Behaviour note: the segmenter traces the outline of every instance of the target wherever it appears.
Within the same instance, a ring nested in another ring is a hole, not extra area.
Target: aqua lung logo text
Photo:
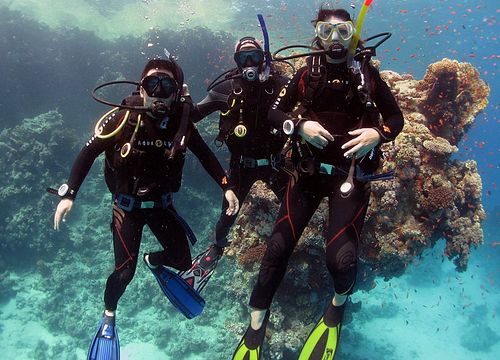
[[[156,140],[139,140],[137,141],[137,145],[143,147],[154,147],[161,148],[159,147],[171,148],[172,144],[172,142],[164,140],[158,139]]]

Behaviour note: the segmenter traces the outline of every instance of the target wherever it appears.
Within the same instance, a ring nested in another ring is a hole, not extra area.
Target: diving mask
[[[171,77],[163,73],[154,73],[142,79],[140,84],[148,96],[158,98],[168,98],[175,94],[179,90],[176,81]]]
[[[257,67],[261,66],[264,60],[264,52],[259,49],[253,49],[251,50],[244,50],[238,51],[234,53],[234,59],[239,68],[250,67]]]
[[[242,77],[248,81],[254,81],[258,78],[259,74],[259,70],[262,66],[264,59],[264,52],[259,49],[253,49],[249,50],[241,50],[234,53],[234,59],[239,69],[241,69]]]
[[[321,21],[318,21],[316,25],[315,31],[318,38],[323,41],[327,42],[332,40],[334,32],[336,32],[341,40],[345,41],[349,41],[353,36],[355,31],[353,23],[350,21],[338,22],[333,24],[333,23]]]

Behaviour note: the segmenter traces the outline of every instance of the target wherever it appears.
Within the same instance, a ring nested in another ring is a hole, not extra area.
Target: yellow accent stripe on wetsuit
[[[234,354],[232,360],[259,360],[260,350],[260,346],[255,349],[248,349],[243,340],[239,345]],[[247,355],[248,353],[248,357],[244,357]]]
[[[236,102],[236,98],[235,100],[234,97],[231,105],[229,109],[225,112],[221,112],[222,117],[223,116],[227,116],[231,111],[234,107]]]
[[[324,322],[323,317],[316,326],[308,337],[302,349],[298,360],[332,360],[334,357],[339,337],[340,324],[334,327],[328,327]],[[318,344],[325,333],[327,337],[326,345],[322,353],[318,354],[322,357],[312,357],[313,352]]]

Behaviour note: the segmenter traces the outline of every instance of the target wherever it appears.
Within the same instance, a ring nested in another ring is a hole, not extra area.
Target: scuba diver
[[[62,198],[57,207],[54,218],[54,229],[58,230],[70,211],[78,191],[97,156],[105,151],[105,182],[113,195],[112,224],[115,270],[107,279],[104,295],[105,308],[96,333],[88,352],[88,359],[119,359],[119,343],[115,323],[115,314],[118,302],[135,273],[143,228],[147,224],[163,248],[163,251],[145,254],[144,261],[153,273],[165,294],[188,318],[200,313],[204,305],[203,299],[168,267],[184,271],[191,267],[191,254],[188,240],[194,241],[194,235],[187,224],[177,213],[173,205],[172,196],[181,186],[182,171],[185,159],[186,147],[194,153],[205,169],[223,190],[228,203],[227,214],[232,215],[237,213],[239,204],[223,169],[192,123],[190,117],[191,102],[184,80],[182,69],[172,57],[167,59],[152,59],[145,66],[138,87],[139,91],[125,99],[123,103],[103,116],[97,124],[95,133],[87,142],[74,162],[68,182],[59,188],[58,195]],[[192,299],[190,304],[185,298]]]
[[[250,323],[233,356],[234,360],[259,359],[273,297],[286,272],[288,261],[304,229],[324,197],[328,197],[329,217],[325,225],[326,266],[334,281],[334,293],[321,317],[309,335],[300,353],[299,360],[333,359],[337,349],[347,297],[353,292],[356,277],[359,240],[369,200],[370,181],[391,179],[392,173],[374,174],[379,165],[380,155],[379,144],[394,140],[403,127],[403,115],[388,86],[381,78],[379,72],[369,61],[375,50],[357,46],[362,20],[371,0],[367,0],[359,14],[356,30],[347,10],[321,7],[313,23],[316,35],[311,48],[312,52],[301,56],[309,55],[306,66],[298,70],[290,81],[281,91],[269,114],[269,118],[276,128],[282,128],[292,139],[291,156],[295,167],[287,187],[250,299]]]
[[[281,160],[280,153],[287,139],[283,132],[272,128],[267,118],[268,111],[275,100],[280,88],[289,80],[270,67],[270,58],[266,61],[265,52],[260,41],[248,36],[240,39],[235,46],[234,58],[237,68],[229,70],[214,80],[206,97],[197,104],[193,121],[198,122],[214,111],[220,111],[219,124],[219,132],[214,143],[220,147],[225,143],[231,155],[228,174],[240,204],[244,201],[254,183],[259,180],[264,181],[280,201],[289,177],[286,173],[278,170]],[[227,214],[228,201],[223,197],[221,214],[216,225],[214,243],[194,259],[192,268],[188,271],[179,274],[197,290],[201,291],[213,273],[229,241],[227,237],[231,227],[237,218],[237,213]],[[217,81],[224,76],[223,80]]]

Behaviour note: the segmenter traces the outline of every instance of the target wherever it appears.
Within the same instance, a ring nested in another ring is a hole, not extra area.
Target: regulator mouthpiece
[[[242,76],[245,80],[250,81],[255,81],[258,77],[258,68],[256,67],[247,67],[242,69]]]
[[[164,118],[167,114],[169,110],[168,106],[165,102],[161,101],[155,101],[152,105],[151,109],[151,113],[154,117],[159,118]]]

